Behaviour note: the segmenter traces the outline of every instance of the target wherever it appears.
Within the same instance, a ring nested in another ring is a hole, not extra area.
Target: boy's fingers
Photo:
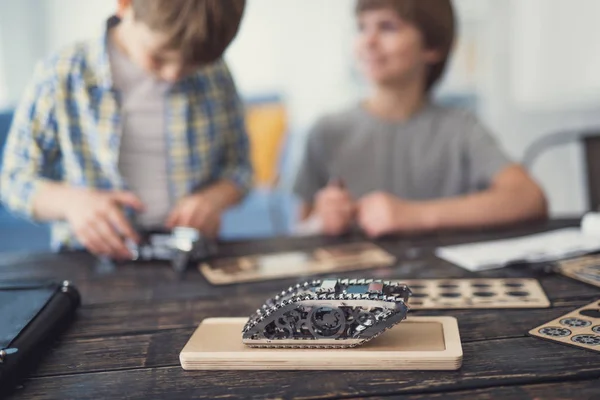
[[[169,214],[165,222],[166,227],[170,229],[172,229],[176,226],[178,225],[179,215],[179,210],[180,209],[176,208]]]
[[[126,258],[131,256],[125,245],[119,236],[117,232],[113,229],[108,221],[102,220],[96,224],[96,231],[100,234],[101,238],[107,245],[110,251],[109,255],[116,257],[116,256]]]
[[[361,210],[359,210],[357,217],[358,222],[360,226],[364,228],[369,225],[369,221],[365,212]]]
[[[343,198],[329,197],[326,197],[318,199],[317,204],[318,208],[329,209],[338,209],[351,210],[355,208],[355,205],[350,199],[342,197]]]
[[[83,240],[83,244],[88,250],[94,254],[99,255],[110,255],[110,248],[102,239],[99,233],[92,227],[87,229],[82,238]]]
[[[190,224],[191,227],[198,229],[210,229],[211,224],[209,220],[211,220],[204,214],[206,213],[197,213],[193,218]]]
[[[348,216],[350,216],[354,214],[354,208],[352,205],[348,204],[330,204],[323,206],[321,209],[323,213],[330,214]]]
[[[139,211],[142,211],[145,207],[141,200],[134,194],[130,192],[113,192],[109,195],[113,200],[124,205],[130,206]]]
[[[330,187],[335,187],[341,189],[345,189],[346,187],[345,181],[341,178],[333,178],[329,180],[328,185]]]
[[[208,219],[204,225],[205,225],[202,230],[202,234],[203,234],[210,238],[215,238],[218,236],[220,225],[220,220],[216,218],[212,219]]]
[[[121,211],[117,209],[113,209],[109,214],[109,218],[111,223],[118,231],[121,234],[137,243],[139,242],[139,235],[135,231],[131,225],[127,220]]]
[[[192,207],[185,207],[183,208],[182,208],[178,211],[177,218],[176,222],[178,226],[189,226],[192,224],[194,215],[194,208]]]
[[[330,235],[339,235],[343,233],[347,229],[347,225],[343,219],[335,218],[333,218],[326,221],[325,220],[324,227],[324,232]]]
[[[351,199],[350,195],[347,191],[337,188],[334,187],[326,190],[322,193],[323,197],[329,199],[343,200],[347,199]]]

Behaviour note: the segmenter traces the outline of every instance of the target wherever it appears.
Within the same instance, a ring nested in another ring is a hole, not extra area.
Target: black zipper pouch
[[[56,339],[71,323],[76,315],[76,311],[80,304],[80,296],[76,288],[67,281],[60,283],[52,281],[0,281],[0,398],[12,392],[36,367],[38,363]]]

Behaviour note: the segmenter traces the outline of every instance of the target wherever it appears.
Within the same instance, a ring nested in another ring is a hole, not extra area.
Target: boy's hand
[[[315,200],[315,213],[320,219],[322,223],[324,233],[328,235],[340,235],[346,232],[349,228],[354,220],[355,210],[355,204],[349,192],[343,188],[337,185],[329,185],[317,193]]]
[[[166,225],[170,230],[178,226],[190,227],[198,230],[203,234],[211,238],[217,237],[220,229],[221,216],[223,209],[213,197],[204,193],[200,192],[188,196],[182,199],[176,206],[167,219]]]
[[[64,203],[66,207],[64,212],[65,218],[71,226],[78,240],[93,254],[107,256],[118,259],[130,259],[132,256],[125,245],[124,239],[129,239],[135,242],[139,242],[139,237],[125,217],[122,211],[122,206],[129,206],[141,212],[144,207],[139,198],[130,192],[106,192],[88,189],[73,189],[68,190]]]
[[[385,235],[394,233],[419,231],[425,227],[423,222],[426,216],[426,212],[425,207],[417,203],[406,201],[389,194],[378,192],[365,197],[358,203],[358,223],[368,236],[373,237],[380,237]]]

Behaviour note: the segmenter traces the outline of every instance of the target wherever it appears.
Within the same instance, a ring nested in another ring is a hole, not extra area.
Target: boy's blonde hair
[[[222,56],[225,50],[237,35],[245,7],[245,0],[133,0],[132,4],[135,19],[145,24],[152,30],[167,35],[166,48],[170,50],[176,50],[182,54],[184,63],[191,65],[199,65],[213,62]]]
[[[448,62],[454,42],[456,30],[455,14],[451,0],[357,0],[356,9],[357,14],[370,10],[386,8],[394,10],[403,19],[414,24],[422,34],[427,48],[439,51],[442,55],[441,61],[433,65],[427,73],[426,88],[429,92],[442,76]]]

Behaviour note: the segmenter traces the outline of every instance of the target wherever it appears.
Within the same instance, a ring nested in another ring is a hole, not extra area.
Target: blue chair
[[[0,253],[7,252],[29,252],[46,251],[50,249],[50,238],[48,226],[43,225],[37,225],[23,219],[15,216],[8,211],[0,204]],[[12,122],[13,116],[12,110],[0,111],[0,165],[2,165],[2,160],[6,139]]]
[[[0,113],[0,149],[3,149],[12,121],[13,117],[13,111],[4,111]],[[2,165],[3,152],[0,152],[0,165]]]
[[[285,236],[291,233],[294,219],[298,205],[297,200],[289,190],[285,190],[281,184],[289,178],[290,173],[289,169],[290,143],[291,135],[286,135],[280,155],[278,166],[279,172],[279,183],[269,187],[255,187],[249,194],[243,203],[225,213],[222,221],[221,238],[225,240],[238,240],[267,238],[277,236]]]

